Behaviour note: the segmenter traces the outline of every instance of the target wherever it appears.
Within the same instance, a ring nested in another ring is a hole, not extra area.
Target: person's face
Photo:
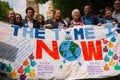
[[[79,19],[80,16],[80,12],[75,12],[73,16],[74,19]]]
[[[44,20],[42,16],[38,16],[37,20],[39,21],[37,22],[43,22]]]
[[[33,18],[34,14],[35,13],[31,10],[28,10],[27,13],[27,17],[29,18]]]
[[[88,14],[92,11],[91,10],[90,6],[85,6],[84,9],[84,14]]]
[[[15,19],[16,17],[16,22],[21,22],[22,19],[21,19],[20,15],[16,15]]]
[[[65,19],[68,24],[70,21],[70,20],[71,19],[67,18]]]
[[[8,12],[8,18],[10,19],[14,19],[15,17],[15,12],[11,10],[11,11]]]
[[[114,6],[115,10],[120,10],[120,0],[119,2],[118,0],[114,2]]]
[[[105,13],[105,15],[107,18],[111,18],[112,16],[112,12],[109,10],[108,9]]]
[[[58,20],[59,18],[60,20],[61,15],[61,11],[57,10],[55,14],[54,13],[54,18]]]

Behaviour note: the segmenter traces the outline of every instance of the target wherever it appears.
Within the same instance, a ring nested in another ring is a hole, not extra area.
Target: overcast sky
[[[26,4],[26,0],[1,0],[4,1],[8,1],[11,8],[12,7],[16,13],[20,13],[24,19],[25,15]],[[40,14],[42,14],[46,17],[48,6],[49,2],[48,2],[45,4],[40,5],[39,4]]]

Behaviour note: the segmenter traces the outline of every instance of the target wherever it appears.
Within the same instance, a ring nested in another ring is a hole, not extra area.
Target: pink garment
[[[72,19],[70,27],[73,27],[78,25],[82,25],[83,24],[82,21],[79,20],[78,22],[74,22]]]

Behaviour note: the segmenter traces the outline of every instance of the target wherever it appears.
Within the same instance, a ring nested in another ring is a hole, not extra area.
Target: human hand
[[[114,21],[111,23],[114,25],[118,24]]]
[[[98,23],[97,26],[102,26],[102,23]]]
[[[51,24],[48,24],[44,25],[44,28],[52,28],[52,25]]]

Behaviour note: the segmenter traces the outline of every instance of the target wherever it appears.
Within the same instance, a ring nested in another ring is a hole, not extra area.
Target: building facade
[[[36,19],[36,17],[39,13],[39,4],[34,1],[36,0],[26,0],[26,7],[32,7],[33,8],[35,12],[34,15],[34,19]]]
[[[47,15],[46,19],[48,19],[52,18],[54,7],[52,5],[52,0],[50,0],[50,2],[48,8]]]

